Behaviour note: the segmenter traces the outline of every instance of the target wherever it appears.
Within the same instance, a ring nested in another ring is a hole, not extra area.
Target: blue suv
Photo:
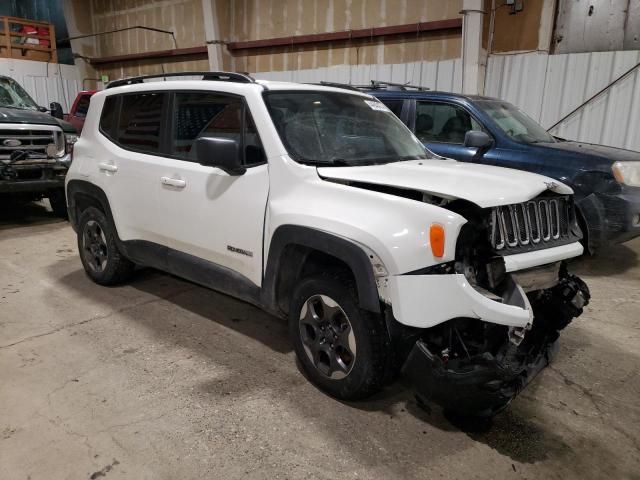
[[[518,108],[508,102],[492,98],[433,91],[372,81],[372,87],[364,88],[384,103],[409,127],[428,149],[441,156],[462,161],[520,169],[552,177],[574,188],[582,228],[586,237],[586,244],[590,252],[609,244],[624,242],[640,235],[640,153],[622,149],[570,141],[553,136]]]

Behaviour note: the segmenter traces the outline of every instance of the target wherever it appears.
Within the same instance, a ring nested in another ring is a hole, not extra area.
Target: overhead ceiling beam
[[[208,51],[206,46],[196,46],[198,47],[193,47],[165,50],[151,51],[147,52],[121,55],[105,57],[89,58],[86,60],[92,65],[100,65],[136,61],[148,59],[164,58],[199,55],[205,55],[206,57]]]
[[[317,44],[338,41],[361,39],[371,39],[393,35],[432,32],[447,30],[462,30],[462,18],[450,19],[426,22],[351,30],[304,35],[300,35],[248,41],[231,42],[227,44],[227,48],[232,52],[239,50],[243,50],[311,44]]]

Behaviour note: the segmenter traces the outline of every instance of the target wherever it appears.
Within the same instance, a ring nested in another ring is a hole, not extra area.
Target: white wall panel
[[[640,51],[619,51],[552,55],[541,53],[533,53],[510,55],[493,55],[489,58],[485,88],[486,95],[507,100],[517,105],[547,129],[640,61]],[[556,127],[551,133],[570,139],[603,144],[640,151],[640,67],[631,74]]]
[[[48,107],[51,102],[59,102],[63,107],[64,113],[68,112],[78,92],[82,90],[82,80],[76,66],[26,60],[0,59],[0,75],[8,76],[20,83],[39,105]]]
[[[428,62],[417,62],[398,64],[366,65],[342,65],[304,70],[265,72],[256,73],[254,76],[259,79],[282,81],[317,83],[321,81],[328,81],[347,84],[362,85],[369,84],[370,80],[388,81],[398,83],[407,83],[445,91],[461,92],[462,83],[462,65],[460,59]]]

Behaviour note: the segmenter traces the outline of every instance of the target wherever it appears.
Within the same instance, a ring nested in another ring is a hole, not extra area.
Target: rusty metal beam
[[[462,18],[450,19],[417,23],[361,29],[334,32],[292,36],[248,41],[231,42],[227,44],[227,48],[232,52],[239,50],[246,50],[263,48],[314,44],[357,39],[371,39],[394,35],[430,32],[448,30],[460,30],[462,27]]]
[[[176,49],[153,51],[141,53],[129,54],[115,56],[95,58],[89,58],[88,61],[91,65],[100,65],[126,62],[150,59],[174,57],[198,55],[207,55],[207,46],[198,46],[194,47]]]

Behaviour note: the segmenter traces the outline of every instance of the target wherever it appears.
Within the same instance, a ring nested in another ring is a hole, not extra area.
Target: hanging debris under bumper
[[[577,277],[567,274],[565,268],[559,283],[551,288],[528,293],[528,298],[534,313],[534,321],[531,329],[514,335],[513,328],[470,318],[457,318],[431,329],[427,329],[414,344],[403,366],[403,374],[423,400],[430,400],[453,412],[466,415],[490,416],[500,411],[551,362],[558,347],[559,332],[581,313],[590,298],[589,290],[585,283]]]

